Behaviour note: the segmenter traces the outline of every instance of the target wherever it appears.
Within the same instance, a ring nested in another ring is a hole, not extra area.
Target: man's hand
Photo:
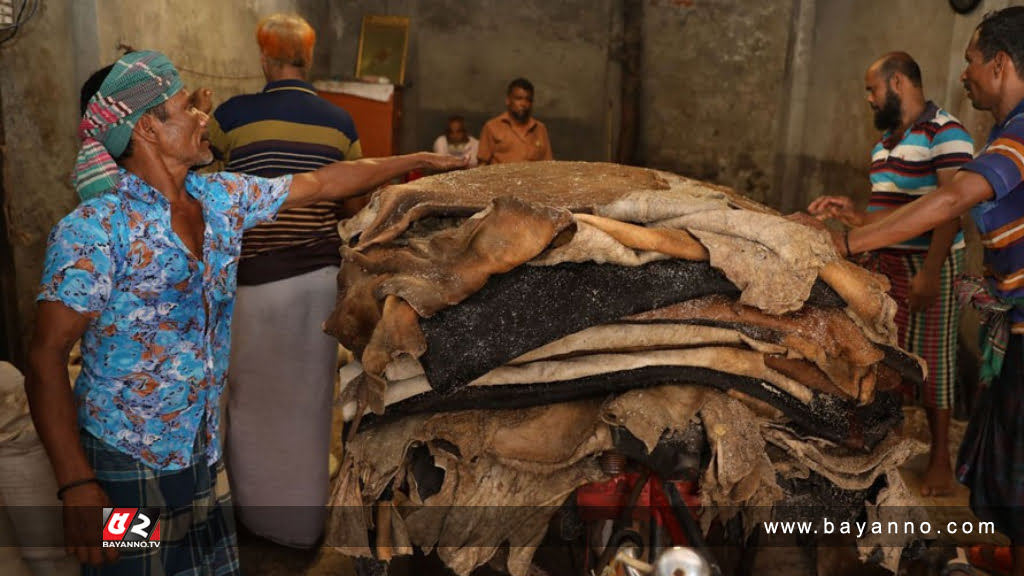
[[[189,99],[191,106],[208,115],[211,113],[213,107],[212,104],[212,90],[205,88],[198,88],[190,94]]]
[[[802,212],[797,212],[786,216],[785,218],[791,221],[799,223],[815,229],[824,231],[828,233],[837,253],[844,257],[848,256],[842,232],[828,227],[819,219]]]
[[[938,274],[932,273],[925,270],[921,270],[911,279],[908,301],[910,312],[915,314],[923,312],[936,303],[938,299],[940,288],[940,279]]]
[[[427,164],[426,168],[432,171],[436,171],[440,172],[466,168],[469,163],[469,156],[457,157],[445,154],[439,154],[431,152],[423,152],[424,160]]]
[[[297,174],[293,176],[288,196],[282,205],[282,210],[306,206],[319,201],[340,201],[367,193],[397,177],[401,177],[414,170],[421,171],[427,170],[439,172],[465,168],[467,163],[466,159],[428,152],[419,152],[405,155],[336,162],[322,167],[312,172]]]
[[[863,225],[863,215],[855,209],[853,202],[850,198],[842,196],[823,196],[816,199],[810,203],[807,210],[809,213],[822,220],[832,218],[840,221],[848,226],[855,227]]]
[[[63,495],[63,520],[65,544],[68,553],[75,556],[81,564],[96,566],[116,562],[120,556],[116,548],[101,548],[101,537],[103,533],[102,516],[104,507],[113,507],[104,490],[95,482],[70,489]]]

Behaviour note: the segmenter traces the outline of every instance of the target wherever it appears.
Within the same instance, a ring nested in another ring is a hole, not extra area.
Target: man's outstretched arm
[[[977,173],[961,170],[955,174],[951,181],[922,197],[893,211],[887,213],[883,219],[850,231],[848,238],[849,249],[853,253],[866,252],[902,242],[934,229],[960,217],[977,204],[991,199],[995,193],[986,179]]]
[[[425,152],[381,158],[364,158],[359,160],[336,162],[310,172],[294,175],[289,192],[281,208],[287,209],[305,206],[322,201],[337,201],[367,193],[394,178],[413,170],[445,171],[466,167],[466,160],[455,157]]]

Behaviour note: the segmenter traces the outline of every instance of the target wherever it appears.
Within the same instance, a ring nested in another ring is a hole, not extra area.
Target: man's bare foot
[[[940,576],[977,576],[977,572],[970,563],[967,558],[966,552],[961,548],[957,548],[956,557],[949,561],[941,570]]]
[[[961,563],[950,563],[942,569],[940,576],[977,576],[978,573],[970,565]]]
[[[940,576],[977,576],[978,572],[974,570],[972,566],[964,562],[952,561],[944,567],[940,573]]]
[[[953,492],[953,478],[952,467],[949,458],[934,457],[930,457],[928,466],[924,474],[921,490],[921,495],[927,497],[942,497],[951,495]]]
[[[929,463],[924,475],[921,491],[922,496],[929,497],[939,497],[951,495],[953,491],[953,480],[952,465],[950,460],[948,435],[949,431],[950,413],[949,409],[926,407],[925,408],[931,439],[929,455]]]

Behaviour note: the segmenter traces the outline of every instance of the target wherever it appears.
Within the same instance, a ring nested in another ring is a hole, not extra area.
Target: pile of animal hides
[[[340,226],[344,246],[337,305],[325,328],[361,360],[342,368],[343,409],[349,430],[340,476],[333,493],[327,543],[355,556],[372,556],[368,530],[386,531],[394,551],[433,550],[460,576],[487,562],[507,542],[507,570],[515,576],[524,575],[554,513],[580,486],[608,479],[597,457],[613,448],[615,435],[625,430],[649,451],[699,425],[708,453],[700,468],[701,525],[725,514],[741,518],[748,530],[788,506],[842,507],[854,516],[907,496],[895,468],[922,449],[919,443],[899,437],[901,379],[922,380],[922,362],[896,347],[895,304],[886,294],[888,281],[838,257],[824,232],[796,223],[727,189],[654,170],[601,163],[544,162],[493,166],[433,176],[379,190],[364,210]]]

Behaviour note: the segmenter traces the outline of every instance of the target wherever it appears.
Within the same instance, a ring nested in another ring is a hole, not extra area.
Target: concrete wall
[[[978,147],[984,142],[992,121],[989,113],[973,110],[958,79],[964,67],[963,51],[984,13],[1024,2],[1007,0],[985,0],[969,15],[956,15],[945,3],[926,0],[794,0],[810,17],[795,26],[793,36],[804,35],[800,49],[789,53],[790,84],[782,113],[787,117],[776,151],[779,161],[772,193],[774,203],[787,211],[801,208],[821,194],[847,194],[865,204],[869,196],[868,169],[870,150],[879,135],[872,123],[872,113],[864,97],[864,71],[876,58],[888,51],[905,50],[921,65],[926,96],[958,117],[972,134]],[[969,261],[973,270],[978,268],[981,248],[971,243]]]
[[[752,3],[736,0],[685,1],[659,0],[645,3],[645,36],[641,146],[641,157],[648,165],[728,185],[760,201],[771,201],[769,191],[773,175],[776,119],[784,96],[782,90],[793,10],[793,0],[766,0]]]
[[[296,11],[311,20],[319,36],[314,72],[315,78],[352,78],[364,14],[398,14],[411,18],[401,150],[425,150],[453,112],[465,115],[472,131],[503,110],[505,85],[514,76],[528,76],[537,87],[535,114],[550,126],[556,158],[605,161],[614,155],[618,127],[623,0],[526,0],[516,3],[493,0],[240,0],[228,2],[201,0],[47,0],[16,40],[0,49],[0,95],[6,144],[3,169],[6,212],[16,271],[18,310],[24,335],[28,333],[46,236],[53,223],[76,204],[67,182],[76,149],[77,88],[88,74],[117,57],[120,45],[164,50],[180,67],[187,85],[212,87],[216,101],[263,86],[252,32],[259,17],[274,11]],[[638,158],[648,165],[723,183],[778,208],[796,210],[821,193],[850,193],[866,199],[868,151],[877,136],[863,94],[863,69],[887,50],[906,49],[922,63],[927,94],[960,117],[980,142],[991,123],[987,114],[971,110],[958,83],[965,45],[983,12],[1023,1],[986,0],[972,16],[956,16],[943,0],[643,0],[644,40]]]
[[[505,2],[500,0],[437,0],[429,2],[410,0],[352,0],[332,3],[328,26],[346,39],[331,46],[330,75],[348,79],[354,75],[362,17],[367,14],[399,15],[411,18],[400,147],[405,152],[427,149],[444,128],[449,114],[465,115],[471,133],[478,134],[485,120],[504,111],[505,90],[509,81],[518,76],[528,77],[535,86],[534,114],[548,125],[555,158],[570,160],[608,160],[618,88],[618,64],[608,60],[612,29],[618,16],[615,0],[582,0]]]
[[[872,113],[864,98],[864,70],[880,55],[891,50],[905,50],[921,65],[925,95],[960,119],[973,137],[977,148],[983,145],[992,123],[991,114],[972,109],[959,80],[964,64],[963,54],[976,26],[986,12],[1024,3],[1019,0],[985,0],[969,15],[957,15],[944,3],[931,0],[795,0],[812,17],[795,31],[805,33],[804,53],[790,53],[789,67],[797,79],[786,89],[787,94],[806,94],[806,99],[789,100],[784,111],[790,121],[780,134],[790,138],[780,140],[774,195],[785,211],[799,209],[821,194],[846,194],[865,205],[870,192],[868,176],[870,150],[879,135],[872,122]],[[973,310],[965,309],[961,321],[961,380],[969,387],[974,381],[978,355],[978,320]],[[964,218],[968,269],[976,274],[981,272],[982,252],[977,233],[969,218]]]
[[[795,186],[801,193],[799,206],[821,194],[848,194],[866,201],[869,188],[867,180],[870,149],[879,136],[872,123],[872,113],[865,100],[864,71],[876,58],[888,51],[903,50],[911,54],[922,67],[925,95],[944,107],[949,81],[950,49],[956,15],[946,4],[927,0],[832,0],[817,2],[808,91],[810,98],[806,105],[803,135],[792,151],[801,158],[799,178]],[[929,34],[908,34],[905,26],[879,25],[879,14],[885,14],[885,21],[904,22]]]
[[[975,29],[985,14],[991,11],[1015,5],[1024,5],[1023,0],[982,0],[978,9],[968,15],[958,17],[954,20],[950,43],[951,49],[949,54],[947,82],[945,100],[945,106],[961,120],[970,132],[978,147],[985,142],[992,123],[990,112],[974,110],[959,80],[965,64],[964,51],[972,36]]]
[[[784,163],[789,162],[788,174],[777,174],[774,196],[781,199],[789,194],[791,201],[781,202],[788,209],[798,209],[820,194],[848,194],[865,203],[869,193],[867,180],[870,149],[879,136],[872,123],[872,113],[864,97],[864,71],[877,57],[888,51],[903,50],[911,54],[921,66],[926,96],[958,117],[970,131],[977,145],[982,144],[991,125],[991,115],[972,109],[959,81],[964,64],[963,53],[974,29],[985,13],[1011,5],[1024,5],[1020,0],[984,0],[970,15],[957,15],[946,3],[928,0],[796,0],[796,4],[813,5],[807,54],[791,54],[789,64],[805,85],[788,86],[787,93],[806,91],[807,101],[787,101],[785,112],[801,120],[797,138],[780,145],[778,152]]]
[[[260,17],[276,12],[296,12],[313,22],[322,20],[327,12],[327,5],[320,0],[247,0],[243,2],[213,2],[202,0],[149,0],[142,2],[131,0],[75,0],[72,4],[75,17],[76,47],[80,50],[76,59],[76,80],[78,86],[94,70],[115,60],[122,52],[118,46],[158,50],[168,55],[178,68],[187,87],[205,86],[212,89],[218,102],[239,93],[258,91],[264,84],[254,32]],[[324,60],[326,52],[326,45],[322,42],[314,60]]]
[[[22,31],[17,39],[0,49],[0,89],[6,146],[4,153],[4,207],[9,227],[8,233],[16,274],[16,314],[19,320],[22,344],[27,343],[37,284],[40,278],[47,234],[54,223],[76,203],[68,181],[73,159],[77,149],[75,137],[78,115],[77,107],[78,91],[69,79],[74,77],[74,45],[71,41],[71,17],[67,2],[43,2],[34,18]]]

